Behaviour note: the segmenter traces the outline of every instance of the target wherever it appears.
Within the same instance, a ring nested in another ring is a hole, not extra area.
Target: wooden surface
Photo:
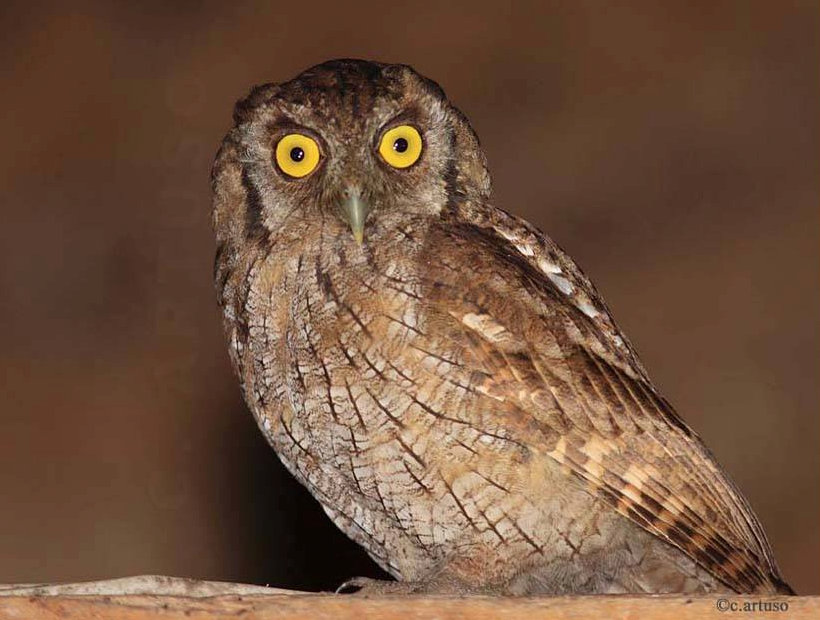
[[[247,619],[335,619],[372,620],[431,618],[441,619],[464,618],[491,620],[512,618],[549,619],[611,618],[687,620],[705,618],[780,618],[817,620],[820,616],[820,597],[752,597],[611,596],[511,598],[419,596],[391,596],[368,598],[356,595],[312,594],[237,584],[206,582],[155,576],[142,577],[85,584],[0,586],[0,619],[30,620],[70,618],[140,620],[148,618],[208,620],[238,616]],[[762,606],[780,606],[778,611],[760,611]]]

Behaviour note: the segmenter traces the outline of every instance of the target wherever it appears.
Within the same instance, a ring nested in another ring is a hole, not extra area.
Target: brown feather
[[[596,291],[569,258],[542,233],[506,214],[495,221],[486,217],[486,207],[467,205],[460,209],[454,222],[445,222],[447,240],[430,247],[447,247],[451,257],[454,248],[465,249],[464,260],[475,266],[491,262],[476,255],[481,250],[492,253],[495,267],[500,259],[507,261],[511,275],[529,285],[528,304],[549,308],[552,312],[516,321],[517,315],[528,312],[516,306],[517,298],[495,294],[492,287],[482,288],[480,298],[459,297],[454,290],[440,299],[452,317],[481,338],[481,346],[472,348],[474,364],[495,369],[494,375],[483,383],[484,390],[515,404],[537,420],[555,428],[562,440],[547,453],[585,482],[613,508],[648,531],[679,548],[726,585],[739,592],[775,591],[783,581],[756,516],[700,439],[657,393],[630,344],[618,329]],[[573,304],[572,297],[554,287],[537,264],[540,257],[560,265],[561,273],[572,286],[574,296],[581,295],[599,305],[594,321]],[[494,337],[475,320],[464,320],[479,308],[496,331],[503,330],[505,338]],[[553,411],[532,406],[534,394],[552,394]],[[541,350],[546,342],[555,342],[561,352],[544,355]],[[563,414],[563,421],[555,425],[555,408]],[[607,352],[606,359],[592,349]],[[523,252],[516,245],[528,244]]]

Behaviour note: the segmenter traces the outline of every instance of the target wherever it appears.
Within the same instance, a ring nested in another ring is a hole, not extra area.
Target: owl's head
[[[286,83],[258,86],[234,108],[234,126],[226,138],[214,165],[213,176],[215,226],[247,239],[286,227],[289,218],[338,218],[349,226],[354,238],[361,244],[368,223],[387,214],[401,212],[432,216],[463,198],[484,199],[491,191],[486,162],[476,136],[464,115],[449,102],[441,88],[406,65],[391,65],[359,60],[332,60],[309,69]]]

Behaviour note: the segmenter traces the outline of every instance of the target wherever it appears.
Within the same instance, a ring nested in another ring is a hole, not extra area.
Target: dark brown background
[[[595,280],[662,390],[706,440],[758,510],[787,578],[802,593],[820,593],[818,378],[818,234],[819,9],[816,2],[564,2],[526,5],[376,2],[351,6],[344,2],[212,3],[41,4],[36,8],[4,2],[0,14],[0,139],[0,327],[0,582],[79,580],[149,572],[256,582],[303,588],[331,588],[348,575],[378,573],[362,553],[335,530],[312,499],[285,473],[246,411],[231,373],[211,283],[213,243],[209,220],[209,165],[229,121],[232,103],[255,83],[281,80],[330,57],[353,56],[408,63],[438,81],[471,119],[489,155],[498,204],[537,223],[567,249]]]

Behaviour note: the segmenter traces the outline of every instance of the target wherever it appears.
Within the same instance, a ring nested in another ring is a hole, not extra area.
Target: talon
[[[419,584],[412,582],[401,582],[390,580],[385,580],[362,577],[354,577],[344,582],[336,589],[335,593],[345,595],[370,596],[386,595],[411,594],[417,591]]]
[[[362,578],[352,578],[344,582],[335,589],[334,594],[355,594],[360,592],[364,587],[364,585],[361,581]]]

